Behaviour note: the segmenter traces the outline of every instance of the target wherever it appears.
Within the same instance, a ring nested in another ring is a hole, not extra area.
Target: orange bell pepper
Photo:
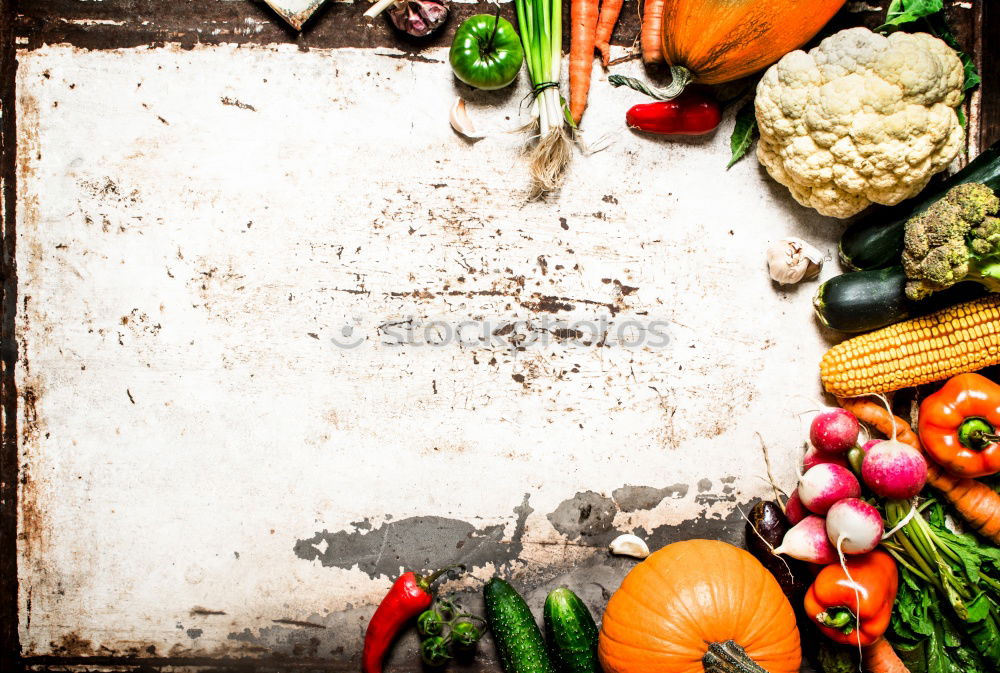
[[[822,633],[835,642],[848,645],[871,645],[880,639],[888,627],[898,588],[898,574],[896,563],[888,553],[877,549],[866,554],[846,557],[850,580],[840,565],[829,565],[822,569],[805,595],[804,605],[807,616],[815,622]]]
[[[960,477],[975,478],[1000,472],[1000,438],[997,434],[997,428],[1000,424],[1000,385],[978,374],[969,373],[954,376],[938,391],[926,398],[920,406],[918,430],[921,443],[931,458],[947,472]]]

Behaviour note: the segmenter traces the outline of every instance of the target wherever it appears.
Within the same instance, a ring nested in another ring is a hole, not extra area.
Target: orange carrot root
[[[570,111],[574,122],[579,123],[585,110],[591,81],[598,16],[598,0],[571,0],[571,43],[569,69]]]
[[[599,18],[596,30],[595,46],[601,54],[602,66],[607,67],[610,61],[610,41],[613,30],[619,16],[623,4],[623,0],[604,0],[601,5]]]
[[[1000,495],[987,486],[973,479],[955,477],[945,472],[928,458],[928,483],[940,492],[943,498],[952,505],[968,524],[982,535],[1000,545]],[[895,431],[897,440],[923,452],[919,439],[907,422],[891,413],[879,404],[867,398],[846,398],[838,400],[841,406],[852,413],[861,421],[866,423],[890,438]]]
[[[664,62],[664,57],[662,47],[661,36],[663,21],[663,13],[665,5],[665,0],[645,0],[641,30],[641,45],[643,61],[649,64]]]
[[[868,673],[909,673],[909,671],[899,658],[888,641],[883,638],[865,648],[863,652],[862,669]]]

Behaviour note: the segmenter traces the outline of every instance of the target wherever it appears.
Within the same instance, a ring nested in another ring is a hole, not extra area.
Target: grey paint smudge
[[[578,492],[574,497],[564,501],[551,513],[546,516],[555,529],[571,540],[583,538],[587,543],[602,546],[609,543],[616,534],[613,521],[618,509],[612,499],[592,491]]]
[[[649,531],[642,529],[637,530],[636,534],[645,540],[651,549],[655,550],[674,542],[690,539],[712,539],[727,542],[741,548],[744,546],[744,527],[745,521],[739,510],[740,506],[745,511],[749,511],[748,506],[744,505],[735,506],[725,517],[718,515],[710,517],[701,517],[675,525],[667,525],[656,527]]]
[[[525,494],[522,503],[513,510],[516,516],[515,529],[509,541],[505,540],[505,524],[497,524],[478,529],[466,521],[436,516],[420,516],[387,522],[376,529],[362,524],[353,531],[319,532],[310,538],[297,540],[293,548],[295,556],[308,561],[319,561],[323,566],[349,569],[356,566],[373,579],[379,576],[395,578],[402,570],[431,570],[456,563],[464,563],[469,569],[494,564],[499,566],[516,562],[523,551],[523,538],[527,517],[534,510],[528,505],[529,495]]]
[[[697,485],[699,493],[703,493],[708,491],[712,488],[712,484],[711,480],[706,478],[699,480]]]
[[[202,636],[203,630],[199,628],[190,628],[185,631],[189,638],[196,639]]]
[[[657,488],[649,486],[640,486],[626,485],[613,491],[612,496],[619,509],[623,512],[633,512],[641,510],[650,510],[656,508],[665,498],[682,499],[687,495],[689,488],[688,484],[679,483],[661,488]]]

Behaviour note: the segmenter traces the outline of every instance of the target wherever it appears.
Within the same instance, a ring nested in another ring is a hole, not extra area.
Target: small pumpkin
[[[678,95],[688,83],[717,84],[737,80],[768,67],[783,56],[807,43],[841,8],[845,0],[664,0],[662,12],[662,54],[673,75],[673,82],[664,92],[667,98]]]
[[[708,540],[689,540],[665,546],[632,569],[606,607],[599,639],[598,655],[606,673],[798,673],[801,665],[801,650],[794,612],[776,580],[751,554],[726,543]]]

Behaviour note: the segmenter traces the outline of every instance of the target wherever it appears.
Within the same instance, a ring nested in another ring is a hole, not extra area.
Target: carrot
[[[647,64],[660,63],[664,61],[661,38],[665,0],[645,0],[641,29],[641,45],[643,60]]]
[[[977,480],[952,476],[928,459],[928,482],[958,511],[968,524],[985,537],[1000,545],[1000,495]],[[920,441],[907,422],[891,413],[881,404],[865,398],[839,398],[839,404],[858,418],[888,437],[892,437],[895,431],[896,439],[924,453]]]
[[[602,65],[607,67],[610,61],[610,41],[613,30],[619,16],[623,4],[623,0],[604,0],[601,5],[599,19],[596,30],[596,36],[595,43],[596,47],[601,54]]]
[[[570,112],[574,122],[579,123],[587,104],[587,97],[589,92],[593,62],[598,16],[598,0],[571,0],[571,47],[569,65]]]
[[[863,670],[869,673],[909,673],[909,671],[899,658],[890,644],[882,637],[875,643],[863,649]]]

